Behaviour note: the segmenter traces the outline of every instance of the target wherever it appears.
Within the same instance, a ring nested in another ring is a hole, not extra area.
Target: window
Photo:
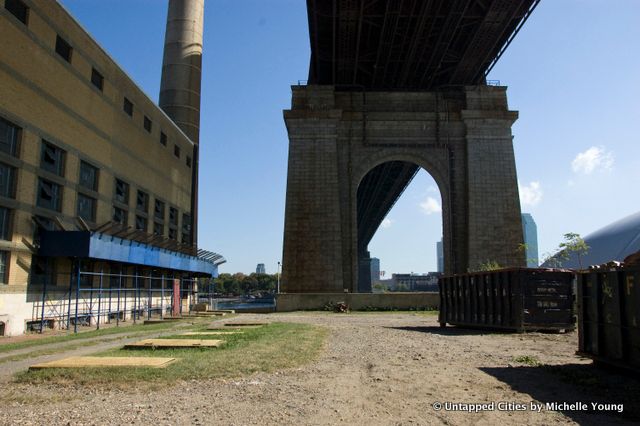
[[[154,222],[154,228],[153,233],[156,235],[164,235],[164,224],[159,222]]]
[[[177,227],[178,223],[178,211],[176,208],[170,207],[169,212],[169,221],[170,225]]]
[[[98,168],[95,167],[84,161],[81,161],[80,168],[79,185],[87,189],[94,191],[98,191]]]
[[[11,222],[12,214],[12,210],[8,209],[4,207],[0,207],[0,239],[5,240],[11,240],[12,234],[12,220]]]
[[[57,279],[56,262],[50,261],[50,258],[34,255],[31,262],[31,270],[30,279],[32,284],[42,285],[46,282],[53,285],[57,285]]]
[[[114,206],[113,215],[113,219],[112,217],[113,222],[121,224],[125,226],[127,225],[127,215],[128,217],[127,211],[121,208]]]
[[[137,191],[136,202],[136,210],[140,211],[141,212],[148,213],[149,201],[149,195],[146,193],[140,190]]]
[[[178,232],[177,230],[178,226],[178,211],[175,207],[170,207],[169,210],[169,238],[176,240],[177,240],[177,236]]]
[[[55,222],[51,219],[46,217],[40,216],[36,216],[38,227],[39,228],[41,228],[45,230],[55,230],[56,226]]]
[[[15,198],[15,179],[16,173],[15,168],[9,166],[2,163],[0,163],[0,196],[11,198]]]
[[[18,0],[5,0],[5,9],[9,11],[13,15],[24,24],[27,25],[29,9],[22,1]]]
[[[57,211],[61,211],[62,201],[62,186],[54,183],[42,178],[38,178],[37,206]]]
[[[191,222],[191,216],[187,213],[183,214],[182,223],[182,243],[184,244],[191,245],[192,241],[191,240],[191,231],[192,227]]]
[[[71,62],[72,48],[68,42],[58,35],[57,34],[56,42],[55,51],[64,59],[68,62]]]
[[[104,82],[104,78],[103,75],[94,68],[92,68],[92,72],[91,79],[92,84],[101,91],[103,91]]]
[[[155,201],[154,216],[157,219],[161,219],[159,220],[164,221],[165,215],[165,203],[161,201],[156,199]]]
[[[163,132],[161,132],[160,135],[160,143],[164,146],[168,145],[167,144],[167,137],[165,133]]]
[[[77,206],[77,215],[83,219],[91,222],[95,222],[96,208],[97,200],[80,193],[78,193]]]
[[[53,220],[47,217],[36,215],[34,218],[36,225],[33,234],[33,240],[36,244],[40,241],[41,231],[52,231],[57,229],[57,226]],[[31,264],[33,269],[34,264],[34,260],[38,257],[34,256]]]
[[[7,283],[7,268],[9,257],[9,253],[10,252],[2,250],[4,251],[0,251],[0,282],[5,283]]]
[[[115,181],[115,200],[124,204],[128,205],[129,199],[129,184],[121,180],[116,178]]]
[[[178,158],[180,158],[180,147],[176,145],[174,145],[174,155]]]
[[[146,116],[144,116],[144,127],[147,132],[151,133],[152,129],[152,121]]]
[[[10,122],[0,118],[0,151],[13,156],[17,156],[18,146],[21,130],[22,129]]]
[[[41,160],[41,168],[55,174],[59,176],[64,176],[64,165],[65,151],[55,146],[44,140],[42,141]]]
[[[192,165],[192,158],[190,156],[186,156],[186,164],[188,168],[189,166],[189,169]]]
[[[124,112],[128,114],[129,116],[133,116],[133,108],[134,108],[133,104],[129,99],[125,97],[124,99],[123,108]]]
[[[147,232],[148,224],[148,219],[142,216],[136,215],[135,224],[135,229],[141,231]]]

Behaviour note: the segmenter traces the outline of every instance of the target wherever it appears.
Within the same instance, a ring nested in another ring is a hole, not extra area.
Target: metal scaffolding
[[[194,305],[201,300],[213,301],[213,284],[211,278],[204,278],[180,271],[156,269],[123,263],[77,259],[61,260],[46,257],[43,272],[32,280],[33,319],[28,324],[29,329],[42,331],[48,328],[66,329],[78,332],[79,327],[94,327],[99,329],[106,324],[119,326],[121,322],[136,322],[154,318],[163,319],[167,316],[190,314]]]

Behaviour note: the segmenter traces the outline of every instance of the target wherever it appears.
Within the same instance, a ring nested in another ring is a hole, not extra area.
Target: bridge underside
[[[429,90],[447,85],[468,85],[483,84],[486,76],[540,0],[307,0],[311,50],[309,84],[348,86],[358,86],[371,90]]]
[[[367,247],[379,225],[418,170],[423,166],[438,182],[443,200],[443,228],[446,272],[465,272],[487,259],[514,266],[522,264],[515,250],[522,239],[510,126],[518,113],[508,111],[505,89],[484,87],[487,75],[540,0],[307,0],[311,50],[309,85],[295,87],[291,110],[285,112],[290,144],[282,291],[295,292],[370,291],[369,258]],[[506,192],[501,196],[485,185],[490,181]],[[354,176],[354,170],[366,163],[369,168]],[[371,164],[370,159],[377,156],[389,160]],[[504,228],[513,232],[500,242]],[[486,221],[475,215],[478,210],[487,215]],[[470,203],[490,203],[495,209]],[[476,226],[489,226],[479,231]],[[481,175],[491,175],[487,181]]]

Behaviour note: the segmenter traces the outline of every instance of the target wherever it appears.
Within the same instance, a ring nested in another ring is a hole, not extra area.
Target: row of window
[[[24,24],[28,25],[29,8],[20,0],[5,0],[5,8]],[[58,34],[56,38],[55,52],[66,61],[71,63],[73,51],[73,48],[70,43]],[[104,77],[99,71],[92,67],[91,82],[101,93],[104,89]],[[134,107],[133,102],[124,96],[123,109],[126,114],[133,117]],[[152,133],[153,123],[149,116],[143,115],[143,127],[148,133]],[[167,146],[167,137],[165,133],[160,131],[160,142],[163,146]],[[179,146],[174,143],[174,155],[177,159],[181,157],[181,151]],[[186,166],[191,168],[192,160],[190,156],[186,156]]]
[[[97,200],[95,194],[98,190],[99,168],[81,159],[79,174],[76,212],[78,216],[90,222],[96,222]],[[59,212],[62,210],[63,185],[44,177],[38,177],[36,206]],[[64,178],[66,151],[42,139],[40,169]],[[130,184],[116,177],[114,183],[114,202],[112,220],[127,226],[128,219]],[[0,150],[16,157],[21,129],[0,117]],[[135,212],[136,214],[135,229],[148,233],[149,194],[139,189],[136,194]],[[16,168],[0,162],[0,197],[15,198],[16,184]],[[165,235],[166,205],[164,201],[155,198],[153,216],[153,234]],[[179,212],[177,208],[170,206],[167,224],[169,238],[178,240],[178,228]],[[6,212],[0,206],[0,239],[10,239],[10,212]],[[191,244],[191,216],[183,213],[181,235],[181,241],[186,244]],[[8,238],[2,237],[9,234]]]

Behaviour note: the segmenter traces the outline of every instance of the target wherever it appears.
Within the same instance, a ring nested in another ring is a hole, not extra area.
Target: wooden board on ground
[[[232,329],[236,330],[245,329],[251,329],[263,327],[261,325],[257,325],[245,326],[236,327],[235,325],[226,325],[228,326],[222,325],[214,324],[210,326],[205,330],[228,330]]]
[[[241,331],[202,331],[198,332],[188,332],[180,334],[185,336],[190,335],[196,336],[199,335],[226,335],[239,334],[243,334],[243,332]]]
[[[224,325],[228,327],[257,327],[269,324],[267,322],[253,321],[246,321],[244,322],[235,322],[225,323]]]
[[[221,346],[224,342],[223,340],[207,339],[163,339],[159,338],[157,339],[146,339],[130,344],[124,346],[125,349],[140,348],[199,348],[203,347],[210,348],[215,348]]]
[[[156,319],[144,320],[144,325],[163,324],[161,323],[173,322],[181,320],[186,318],[180,318],[166,317],[163,319]]]
[[[170,364],[177,360],[176,358],[144,357],[103,357],[77,356],[33,365],[28,368],[32,370],[54,368],[83,368],[106,367],[136,367],[159,368],[165,368]]]

